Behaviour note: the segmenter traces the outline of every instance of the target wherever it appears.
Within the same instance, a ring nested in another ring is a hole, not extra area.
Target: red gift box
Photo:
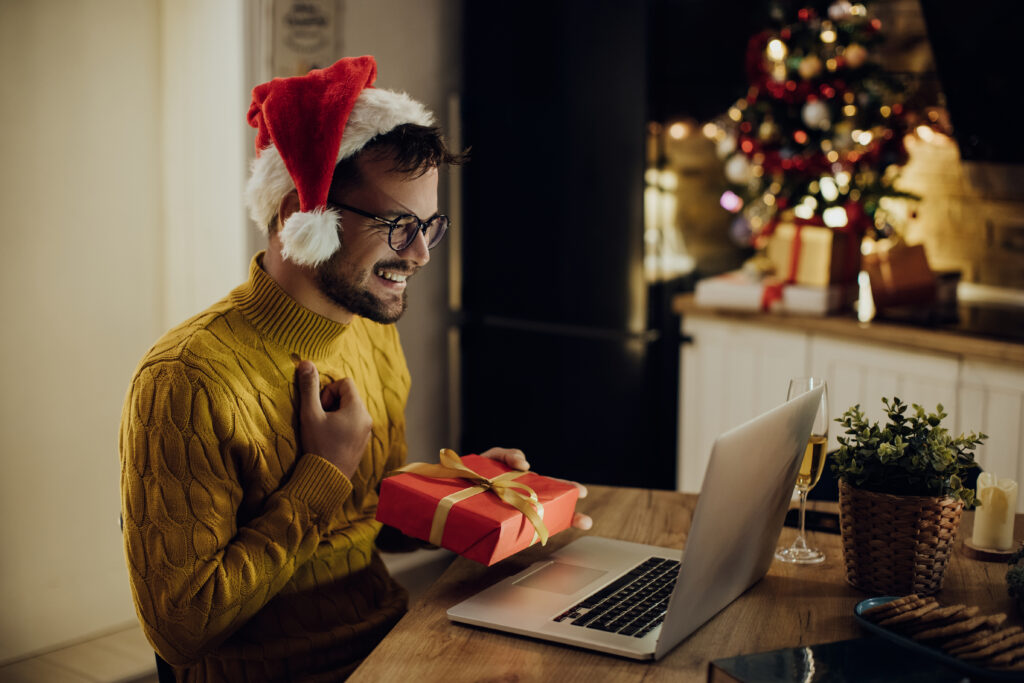
[[[449,451],[447,464],[461,463],[469,471],[458,476],[426,476],[432,473],[452,474],[453,470],[443,465],[413,464],[401,469],[409,470],[384,479],[381,486],[376,519],[412,537],[428,541],[482,564],[491,565],[530,546],[534,543],[569,527],[572,521],[579,490],[575,485],[528,472],[514,470],[497,461],[477,455],[468,455],[460,458]],[[506,486],[519,494],[503,492],[506,499],[529,500],[531,491],[535,493],[538,505],[526,504],[543,521],[536,527],[521,510],[499,497]],[[498,491],[489,483],[495,480]],[[442,450],[442,463],[447,462]]]

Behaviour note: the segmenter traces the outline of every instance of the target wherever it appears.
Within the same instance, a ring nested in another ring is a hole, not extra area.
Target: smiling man
[[[406,307],[406,292],[449,227],[437,204],[438,167],[461,160],[446,149],[429,112],[406,95],[372,87],[377,69],[372,57],[357,57],[301,77],[275,80],[255,87],[248,120],[257,130],[257,153],[246,192],[250,215],[267,236],[267,248],[251,262],[249,279],[210,308],[167,332],[143,358],[133,377],[123,410],[120,437],[122,507],[125,548],[135,606],[148,639],[181,681],[311,681],[343,679],[405,612],[406,594],[388,574],[374,547],[381,526],[374,520],[379,485],[385,473],[406,463],[405,408],[411,382],[394,324]],[[495,448],[483,453],[520,469],[528,467],[520,451]],[[420,453],[435,453],[443,444],[418,444]]]

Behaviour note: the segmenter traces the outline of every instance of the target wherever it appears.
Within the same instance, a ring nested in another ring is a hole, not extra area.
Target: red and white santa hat
[[[434,117],[423,105],[403,93],[371,87],[376,77],[376,62],[372,56],[343,58],[328,68],[311,70],[306,76],[276,79],[253,88],[248,123],[257,129],[256,151],[245,193],[250,216],[265,235],[275,219],[282,199],[295,188],[298,192],[300,210],[291,214],[280,230],[283,256],[299,265],[315,266],[327,260],[341,246],[338,233],[340,214],[326,205],[335,164],[357,153],[373,138],[404,124],[433,125]]]

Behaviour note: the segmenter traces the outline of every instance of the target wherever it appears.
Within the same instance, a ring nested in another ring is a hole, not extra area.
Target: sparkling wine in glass
[[[779,548],[774,555],[781,561],[800,564],[815,564],[823,562],[825,558],[824,552],[807,546],[805,535],[805,518],[807,494],[817,484],[823,471],[826,458],[828,433],[828,413],[827,386],[823,378],[813,377],[805,378],[795,378],[790,381],[787,396],[787,401],[820,386],[824,388],[796,481],[796,489],[799,495],[799,529],[798,534],[792,545],[786,548]]]

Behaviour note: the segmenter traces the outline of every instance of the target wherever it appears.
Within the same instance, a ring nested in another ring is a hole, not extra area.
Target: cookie
[[[955,616],[967,608],[965,604],[956,604],[947,606],[937,606],[937,608],[926,613],[917,621],[922,624],[927,624],[932,623]]]
[[[885,614],[910,602],[921,599],[917,594],[910,594],[891,601],[874,606],[862,612],[861,616],[869,619],[873,621],[882,614]]]
[[[957,655],[960,658],[966,660],[978,660],[987,659],[992,656],[1003,653],[1010,650],[1019,649],[1024,643],[1024,633],[1016,633],[995,642],[981,649],[968,652]]]
[[[976,615],[979,610],[978,606],[972,608],[962,604],[939,607],[924,614],[912,623],[906,625],[903,630],[909,635],[923,630],[948,624],[960,619]]]
[[[943,647],[954,648],[959,647],[977,639],[978,638],[992,633],[995,629],[980,629],[960,637],[952,638],[947,640],[943,643]],[[958,613],[950,622],[977,616],[980,609],[978,606],[970,606]],[[933,624],[928,628],[935,628],[944,624]]]
[[[938,640],[950,637],[969,633],[985,625],[988,621],[989,617],[985,616],[979,616],[959,620],[943,626],[927,629],[913,635],[912,638],[917,641]]]
[[[1004,613],[996,613],[998,614],[988,615],[986,625],[995,628],[1001,626],[1006,620],[1008,616]]]
[[[877,622],[879,626],[892,626],[914,621],[935,610],[940,607],[937,601],[925,602],[919,606],[885,618]]]
[[[974,651],[980,649],[998,641],[1001,637],[996,629],[986,628],[980,628],[965,636],[947,639],[940,644],[941,649],[950,654],[956,656],[960,653]]]
[[[964,653],[975,652],[991,646],[1015,635],[1020,634],[1024,631],[1020,625],[1003,629],[983,628],[966,637],[949,641],[944,644],[943,648],[951,655],[958,656]]]
[[[1016,647],[992,656],[981,662],[982,665],[992,667],[1005,667],[1020,664],[1024,664],[1024,645],[1019,645]]]
[[[880,623],[885,620],[917,609],[925,605],[936,602],[934,598],[928,597],[926,598],[918,598],[901,604],[887,611],[873,615],[872,620],[876,623]]]

